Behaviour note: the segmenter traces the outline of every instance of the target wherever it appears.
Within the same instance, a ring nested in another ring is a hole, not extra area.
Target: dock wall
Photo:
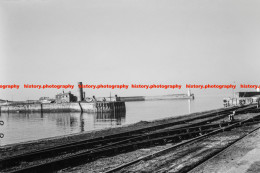
[[[169,95],[170,96],[164,95],[166,96],[146,96],[144,97],[145,101],[160,100],[174,100],[189,99],[194,99],[194,96],[182,95],[171,95],[173,96]]]
[[[120,101],[128,102],[135,101],[145,101],[145,97],[143,96],[132,96],[130,97],[118,97],[117,99]]]
[[[155,96],[137,96],[121,97],[117,97],[117,100],[120,101],[128,102],[135,101],[145,101],[162,100],[170,100],[187,99],[194,99],[194,95],[189,96],[185,94],[174,94],[176,95],[171,95]]]
[[[112,112],[125,111],[125,103],[120,101],[116,102],[96,102],[91,103],[83,102],[63,103],[56,103],[36,104],[30,104],[10,105],[4,105],[0,107],[0,112],[5,112],[9,113],[14,112]]]

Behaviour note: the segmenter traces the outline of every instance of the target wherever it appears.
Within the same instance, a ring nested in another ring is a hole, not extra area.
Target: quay
[[[0,106],[0,112],[3,113],[18,113],[16,112],[22,113],[29,112],[27,113],[39,112],[43,113],[56,112],[85,112],[90,113],[94,112],[103,113],[108,112],[106,113],[113,112],[121,112],[126,110],[125,107],[125,102],[118,101],[115,101],[111,102],[89,102],[91,103],[85,102],[80,102],[60,103],[40,103],[30,104],[32,103],[26,104],[5,105]]]

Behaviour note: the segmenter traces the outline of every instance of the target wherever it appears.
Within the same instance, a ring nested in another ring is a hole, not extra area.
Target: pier
[[[90,112],[88,113],[95,112],[116,112],[125,111],[125,103],[120,101],[116,101],[114,102],[90,102],[92,103],[84,102],[77,102],[61,103],[57,103],[31,104],[22,104],[6,105],[2,105],[0,111],[4,113],[13,113],[20,112],[18,113],[33,112],[40,112],[44,113],[49,112]]]

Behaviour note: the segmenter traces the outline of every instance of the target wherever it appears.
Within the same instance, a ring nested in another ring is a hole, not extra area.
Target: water
[[[104,128],[121,126],[122,125],[129,124],[141,121],[148,121],[156,119],[161,119],[167,117],[173,117],[179,115],[184,115],[190,113],[214,109],[223,107],[222,96],[216,96],[212,97],[199,97],[194,100],[167,100],[157,101],[135,102],[126,102],[126,114],[115,115],[111,114],[69,113],[45,113],[41,114],[39,113],[27,114],[23,113],[7,114],[0,114],[0,119],[6,123],[2,126],[0,126],[0,133],[4,133],[4,138],[0,138],[0,145],[4,145],[21,142],[24,142],[38,139],[65,135]]]

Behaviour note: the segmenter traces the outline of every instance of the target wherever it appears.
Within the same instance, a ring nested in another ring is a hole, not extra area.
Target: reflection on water
[[[125,121],[125,112],[119,113],[102,113],[65,113],[34,113],[30,114],[26,113],[2,113],[0,117],[5,123],[0,129],[0,132],[5,134],[4,138],[0,139],[0,144],[3,145],[20,142],[44,138],[64,135],[103,128],[121,126]]]
[[[6,123],[2,126],[0,126],[0,133],[4,133],[4,138],[0,138],[0,145],[4,145],[12,143],[22,142],[32,140],[50,137],[65,135],[104,128],[120,126],[126,124],[135,123],[142,120],[147,121],[180,115],[223,107],[222,102],[223,96],[207,97],[197,98],[194,100],[164,100],[158,101],[136,102],[126,102],[126,113],[119,113],[115,114],[105,113],[101,114],[101,113],[51,113],[38,113],[28,114],[24,113],[4,114],[0,114],[0,120],[2,120]]]
[[[191,100],[189,98],[188,103],[188,113],[191,113]]]
[[[121,112],[123,113],[117,114],[103,113],[99,113],[94,116],[94,125],[95,127],[93,128],[97,129],[109,127],[114,127],[119,126],[125,123],[125,117],[126,113],[125,112]]]
[[[195,100],[185,100],[187,99],[179,100],[165,100],[141,102],[127,102],[126,105],[126,124],[134,123],[139,121],[141,120],[146,121],[150,121],[155,119],[159,119],[167,117],[173,117],[179,115],[183,115],[191,113],[214,109],[223,107],[223,102],[222,100],[224,96],[222,95],[215,95],[217,96],[205,97],[196,97]]]

